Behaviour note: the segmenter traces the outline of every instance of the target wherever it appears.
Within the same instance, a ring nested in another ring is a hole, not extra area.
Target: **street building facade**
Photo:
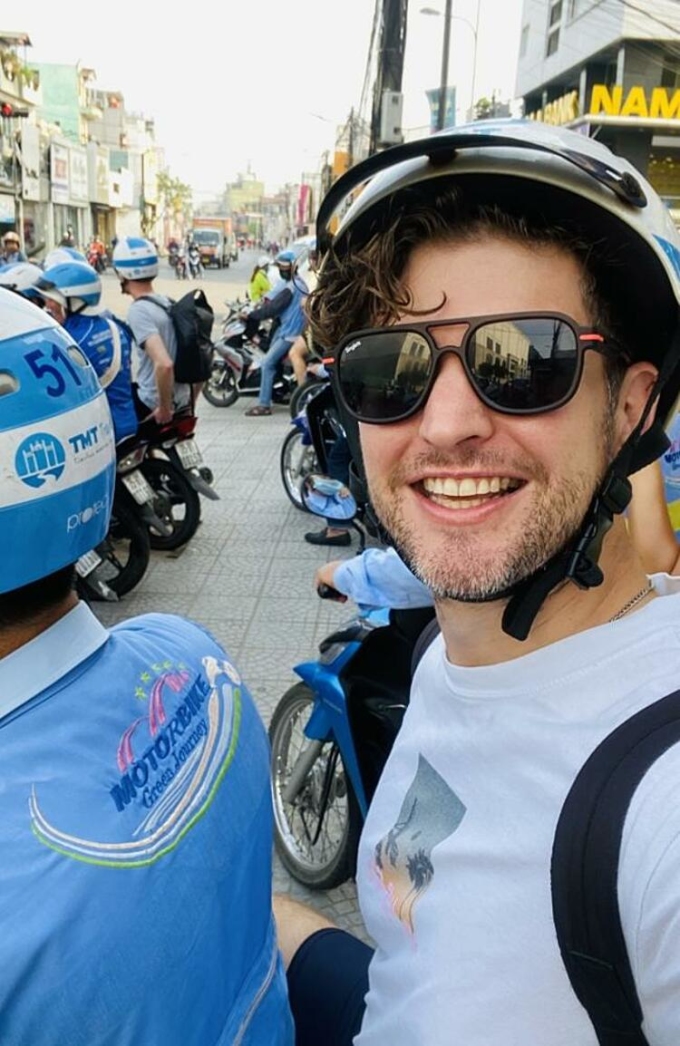
[[[680,224],[680,6],[672,0],[645,0],[644,4],[625,3],[620,0],[524,0],[516,93],[523,98],[525,116],[551,124],[564,125],[600,140],[635,165],[651,182],[668,206],[675,220]]]
[[[83,248],[95,235],[108,245],[116,237],[143,232],[153,239],[163,216],[157,175],[164,165],[163,152],[156,143],[154,122],[143,114],[127,112],[121,92],[97,90],[95,70],[56,62],[31,66],[25,56],[32,43],[26,34],[0,32],[0,236],[10,229],[18,232],[24,251],[31,260],[40,261],[51,248],[64,241]]]

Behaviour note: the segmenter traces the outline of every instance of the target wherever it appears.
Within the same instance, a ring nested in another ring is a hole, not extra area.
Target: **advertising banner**
[[[85,148],[72,145],[69,150],[70,196],[70,202],[76,205],[82,205],[87,203],[89,199],[88,190],[88,177],[87,152]]]
[[[24,200],[40,202],[40,137],[38,128],[27,123],[21,131],[22,192]]]
[[[52,141],[50,149],[50,165],[51,197],[52,203],[68,205],[70,196],[69,191],[69,152],[68,147]]]

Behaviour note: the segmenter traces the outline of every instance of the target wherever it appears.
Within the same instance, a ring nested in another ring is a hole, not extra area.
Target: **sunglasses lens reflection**
[[[509,413],[532,413],[548,410],[567,400],[573,391],[579,367],[579,348],[575,332],[562,319],[541,317],[525,319],[498,319],[477,328],[468,339],[465,349],[466,372],[481,399],[491,407]],[[435,353],[426,335],[416,330],[391,330],[387,328],[350,340],[341,350],[338,361],[338,380],[347,406],[362,421],[394,421],[412,414],[423,406],[435,366]]]

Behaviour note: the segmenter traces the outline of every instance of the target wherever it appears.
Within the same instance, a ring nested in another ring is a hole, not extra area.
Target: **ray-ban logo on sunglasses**
[[[361,346],[361,340],[358,339],[347,346],[344,350],[345,355],[347,355],[355,350]]]

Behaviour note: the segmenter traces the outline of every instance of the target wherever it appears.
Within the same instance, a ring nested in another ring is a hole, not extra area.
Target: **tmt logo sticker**
[[[78,433],[73,436],[69,437],[69,441],[76,455],[80,452],[88,450],[97,445],[98,441],[98,426],[95,425],[83,432]]]
[[[58,481],[64,471],[66,460],[65,448],[58,439],[49,433],[40,432],[34,434],[22,441],[16,452],[15,459],[15,466],[17,474],[23,483],[33,488],[40,488],[49,480]]]

